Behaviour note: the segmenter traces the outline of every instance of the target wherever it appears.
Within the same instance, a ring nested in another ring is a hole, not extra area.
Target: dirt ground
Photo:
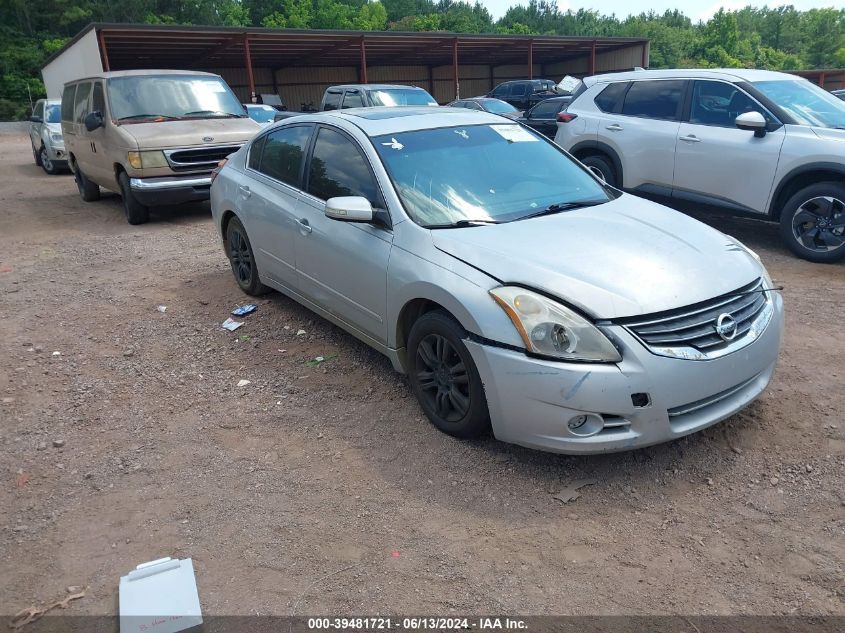
[[[0,138],[0,614],[63,597],[68,585],[90,585],[88,596],[71,604],[72,614],[115,614],[119,578],[140,563],[164,556],[193,558],[203,613],[210,614],[797,614],[845,614],[845,327],[845,265],[813,265],[792,257],[778,241],[776,226],[744,219],[707,219],[759,252],[786,297],[787,330],[777,376],[764,396],[744,412],[702,433],[665,445],[625,454],[574,458],[531,451],[493,441],[457,441],[433,429],[386,358],[279,294],[268,295],[236,334],[219,328],[231,309],[246,300],[234,283],[206,206],[165,210],[144,226],[127,225],[117,197],[106,194],[99,203],[81,203],[70,175],[50,177],[34,166],[25,137]],[[598,481],[566,506],[552,496],[570,481],[588,477]],[[315,368],[307,362],[318,355],[330,359]]]

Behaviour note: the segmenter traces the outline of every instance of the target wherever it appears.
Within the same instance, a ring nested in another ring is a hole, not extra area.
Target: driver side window
[[[735,128],[735,118],[746,112],[756,111],[763,115],[768,122],[772,122],[772,117],[759,104],[737,87],[728,83],[712,81],[696,81],[693,90],[689,122],[693,124]]]

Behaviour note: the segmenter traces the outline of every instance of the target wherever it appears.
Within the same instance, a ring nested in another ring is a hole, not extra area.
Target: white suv
[[[588,77],[583,90],[560,117],[555,141],[613,186],[648,195],[707,205],[736,213],[763,216],[780,222],[781,234],[791,251],[810,261],[829,262],[845,258],[845,103],[804,79],[784,73],[741,69],[636,71]]]

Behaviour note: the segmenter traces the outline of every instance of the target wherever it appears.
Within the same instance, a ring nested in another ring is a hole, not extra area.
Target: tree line
[[[533,0],[513,6],[497,21],[481,3],[451,0],[135,0],[126,3],[115,0],[0,0],[0,121],[26,117],[30,102],[45,95],[39,72],[44,60],[90,22],[215,25],[289,28],[418,31],[441,31],[461,33],[482,33],[636,37],[651,39],[650,64],[652,68],[691,67],[747,67],[780,70],[845,67],[845,8],[828,8],[799,11],[791,5],[758,8],[748,7],[734,11],[719,10],[710,20],[695,23],[678,9],[659,13],[652,11],[622,18],[585,9],[562,11],[553,0]]]

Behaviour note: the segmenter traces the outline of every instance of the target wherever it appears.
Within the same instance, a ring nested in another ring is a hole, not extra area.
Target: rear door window
[[[69,84],[64,87],[62,99],[61,114],[62,121],[69,122],[73,122],[73,114],[75,95],[76,84]]]
[[[543,101],[532,109],[531,114],[531,119],[552,119],[556,116],[563,104],[557,101]]]
[[[74,111],[73,118],[76,122],[81,123],[88,112],[88,100],[91,90],[92,82],[87,82],[78,84],[74,102]]]
[[[597,107],[602,111],[608,113],[618,112],[620,106],[626,90],[629,84],[628,82],[618,82],[607,85],[595,98],[594,101]]]
[[[313,126],[305,125],[298,126],[283,127],[268,134],[264,143],[259,171],[272,178],[296,188],[301,189],[301,170],[305,153]]]
[[[686,82],[682,80],[651,80],[649,81],[634,81],[625,97],[621,114],[656,119],[673,120],[678,118],[680,105]]]
[[[265,136],[260,137],[253,142],[249,150],[248,163],[248,168],[258,171],[260,166],[261,154],[267,137]]]

